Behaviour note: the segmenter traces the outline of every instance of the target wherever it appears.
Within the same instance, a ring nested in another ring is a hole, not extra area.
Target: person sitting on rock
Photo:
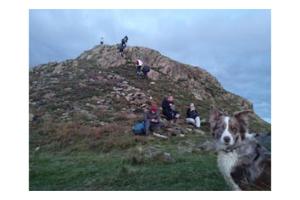
[[[176,122],[176,121],[179,117],[180,116],[178,112],[175,109],[174,99],[173,96],[169,96],[165,98],[164,99],[162,102],[162,111],[164,112],[162,112],[164,116],[165,116],[167,120],[172,122]]]
[[[158,113],[158,108],[156,104],[152,104],[150,109],[149,111],[145,113],[144,119],[145,125],[145,132],[147,136],[149,133],[149,131],[154,132],[159,130],[161,125],[159,111]]]
[[[187,110],[186,117],[186,122],[193,125],[197,128],[200,128],[200,116],[196,109],[195,110],[195,106],[192,102]]]

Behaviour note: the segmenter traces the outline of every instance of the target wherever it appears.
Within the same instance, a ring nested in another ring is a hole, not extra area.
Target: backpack
[[[132,128],[133,133],[136,135],[144,135],[145,133],[145,126],[144,121],[142,122],[136,122]]]
[[[150,67],[146,65],[145,65],[142,70],[144,73],[148,73],[150,71]]]

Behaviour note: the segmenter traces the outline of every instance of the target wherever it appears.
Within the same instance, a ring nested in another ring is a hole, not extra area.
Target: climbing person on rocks
[[[152,104],[149,111],[145,113],[144,119],[145,125],[145,132],[147,136],[149,133],[149,131],[154,132],[155,132],[159,131],[161,126],[160,117],[157,105],[156,104]]]
[[[188,108],[186,114],[186,122],[193,125],[197,128],[200,128],[201,123],[200,118],[200,116],[195,107],[194,103],[191,103]]]
[[[119,53],[120,51],[122,58],[123,56],[123,52],[126,47],[128,39],[128,38],[126,35],[121,41],[121,43],[119,47]]]
[[[139,59],[137,59],[136,62],[136,73],[137,77],[140,77],[141,76],[143,72],[142,73],[143,62]]]
[[[148,76],[147,75],[150,70],[150,67],[147,65],[143,65],[143,62],[139,59],[137,59],[136,64],[136,74],[138,78],[148,78]]]
[[[175,109],[174,99],[173,96],[169,95],[171,96],[166,97],[162,102],[162,112],[164,116],[165,116],[167,120],[172,122],[176,123],[176,121],[180,116],[180,115]]]

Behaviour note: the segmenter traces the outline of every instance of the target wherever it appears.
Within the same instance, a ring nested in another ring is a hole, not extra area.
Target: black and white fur
[[[215,146],[218,153],[218,166],[226,181],[233,190],[270,190],[271,184],[271,160],[269,152],[258,143],[248,132],[247,115],[253,111],[248,110],[236,113],[231,117],[225,115],[216,109],[214,109],[210,115],[210,121],[211,131],[215,141]]]

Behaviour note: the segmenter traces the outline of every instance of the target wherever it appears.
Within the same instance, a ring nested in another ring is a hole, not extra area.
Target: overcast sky
[[[29,28],[30,33],[29,40],[30,67],[51,61],[60,61],[76,57],[85,50],[90,49],[101,41],[99,37],[103,36],[105,44],[114,44],[119,43],[124,34],[129,36],[128,46],[144,46],[158,50],[164,55],[181,62],[198,66],[207,70],[219,80],[225,89],[244,97],[253,102],[255,111],[264,119],[270,122],[271,116],[271,10],[265,10],[30,10]]]

